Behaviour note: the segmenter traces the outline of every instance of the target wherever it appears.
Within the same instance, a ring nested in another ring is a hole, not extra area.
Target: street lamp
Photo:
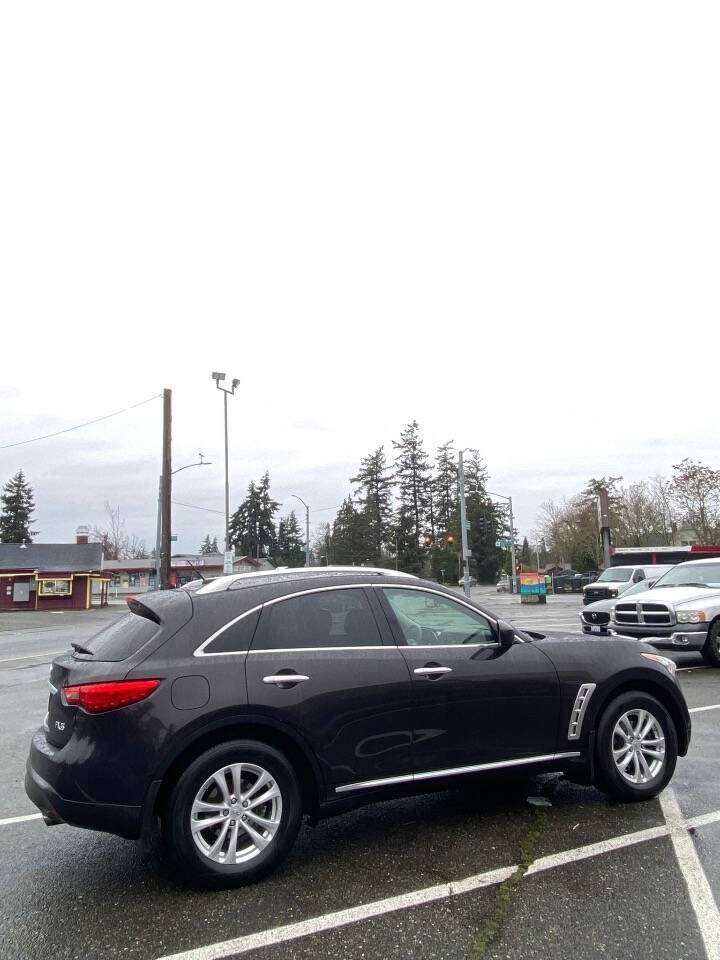
[[[292,494],[292,497],[299,500],[305,508],[306,512],[306,549],[305,566],[310,566],[310,554],[309,531],[309,506],[300,496]]]
[[[511,592],[516,592],[516,579],[517,575],[516,570],[514,527],[512,504],[512,497],[491,492],[486,490],[489,496],[497,497],[508,501],[509,511],[510,542],[511,546]]]
[[[160,560],[162,545],[161,543],[162,513],[163,479],[161,475],[159,484],[158,503],[156,541],[156,589],[160,589]],[[199,453],[200,461],[185,465],[171,472],[171,476],[182,471],[190,467],[211,465],[211,462],[205,460],[203,454]]]
[[[233,379],[231,388],[224,387],[221,382],[225,380],[226,374],[221,372],[212,372],[211,376],[215,381],[216,387],[224,393],[224,431],[225,453],[225,542],[224,573],[232,573],[232,560],[230,556],[229,527],[229,490],[228,467],[228,435],[227,412],[227,394],[233,395],[240,383],[240,379]]]

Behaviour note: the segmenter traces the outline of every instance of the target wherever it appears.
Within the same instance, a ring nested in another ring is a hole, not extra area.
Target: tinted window
[[[96,659],[103,661],[120,661],[126,659],[136,652],[153,637],[159,628],[158,624],[151,620],[133,613],[128,613],[105,628],[88,641],[83,641],[82,646],[91,652]]]
[[[421,645],[478,644],[495,642],[497,638],[490,622],[480,614],[447,598],[429,592],[387,587],[384,591],[407,645]]]
[[[380,646],[382,642],[371,609],[362,589],[348,589],[306,594],[268,605],[264,608],[258,634],[253,643],[253,649],[275,649],[315,647]]]
[[[242,652],[248,650],[261,612],[257,609],[229,626],[202,650],[205,654]]]

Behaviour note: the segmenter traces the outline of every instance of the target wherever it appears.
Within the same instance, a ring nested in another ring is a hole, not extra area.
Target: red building
[[[79,610],[107,604],[109,578],[103,570],[103,556],[101,543],[80,543],[71,544],[30,544],[0,543],[0,610]]]

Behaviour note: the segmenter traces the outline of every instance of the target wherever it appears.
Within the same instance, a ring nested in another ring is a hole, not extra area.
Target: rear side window
[[[265,606],[252,650],[259,650],[335,647],[381,646],[382,642],[372,611],[362,589],[332,590],[305,594]]]
[[[132,613],[127,613],[118,620],[109,625],[88,641],[83,641],[82,646],[91,652],[96,660],[115,662],[125,660],[136,652],[156,634],[160,626],[152,620]]]
[[[230,623],[222,632],[203,649],[203,654],[232,653],[246,652],[249,648],[258,622],[260,613],[259,609],[247,614],[240,619]]]

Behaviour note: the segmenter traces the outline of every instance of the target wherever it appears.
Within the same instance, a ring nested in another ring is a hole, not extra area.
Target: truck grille
[[[585,623],[589,625],[605,625],[609,622],[610,616],[607,612],[596,611],[582,612],[582,618]]]
[[[593,601],[610,598],[609,591],[607,588],[597,588],[593,587],[585,590],[585,595],[586,599]]]
[[[642,624],[656,626],[672,625],[673,619],[669,608],[663,604],[657,603],[639,603],[625,602],[616,604],[615,611],[615,619],[618,624],[635,625]]]

